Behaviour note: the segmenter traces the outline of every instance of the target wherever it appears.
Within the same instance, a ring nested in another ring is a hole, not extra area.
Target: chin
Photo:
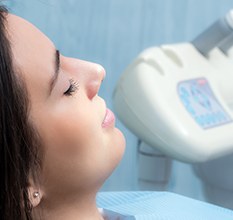
[[[125,150],[126,143],[125,138],[122,132],[117,128],[115,128],[116,136],[114,142],[113,142],[115,146],[117,152],[115,153],[117,154],[116,161],[116,167],[118,164],[121,160],[124,154]]]
[[[118,128],[114,128],[113,134],[109,140],[110,141],[107,147],[110,151],[108,153],[107,160],[104,160],[104,163],[101,164],[102,168],[98,173],[98,184],[99,188],[101,188],[103,184],[113,172],[116,168],[120,162],[124,154],[125,148],[125,138],[123,134]]]

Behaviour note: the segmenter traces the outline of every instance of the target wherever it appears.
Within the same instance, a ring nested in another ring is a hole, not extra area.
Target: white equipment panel
[[[122,75],[114,92],[114,107],[119,117],[126,126],[138,136],[141,140],[167,154],[174,158],[187,162],[201,162],[216,158],[233,152],[233,111],[230,107],[233,102],[233,59],[222,53],[221,57],[224,61],[214,63],[214,54],[212,58],[203,55],[192,43],[183,43],[174,45],[163,45],[159,47],[150,48],[141,53]]]

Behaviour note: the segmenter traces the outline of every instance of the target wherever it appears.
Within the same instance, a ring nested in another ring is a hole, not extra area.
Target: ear
[[[39,205],[42,199],[43,193],[42,195],[42,191],[39,186],[36,185],[32,179],[31,177],[29,181],[30,185],[28,188],[28,196],[31,203],[33,207],[33,208]]]

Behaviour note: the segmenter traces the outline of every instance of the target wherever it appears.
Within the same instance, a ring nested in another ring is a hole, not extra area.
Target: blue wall
[[[112,108],[112,100],[111,98],[114,87],[121,73],[125,68],[137,55],[141,51],[147,47],[162,44],[167,44],[191,40],[209,25],[233,7],[233,0],[118,0],[27,0],[12,0],[7,2],[11,11],[27,19],[33,23],[52,39],[64,55],[76,57],[100,63],[106,68],[107,73],[107,77],[99,94],[106,99],[108,105]],[[118,121],[118,126],[122,128],[126,136],[127,142],[127,147],[125,155],[120,165],[104,186],[102,190],[137,190],[137,153],[136,146],[137,140],[134,135],[130,132]],[[203,200],[203,198],[199,181],[193,174],[189,165],[174,161],[172,175],[168,190]]]

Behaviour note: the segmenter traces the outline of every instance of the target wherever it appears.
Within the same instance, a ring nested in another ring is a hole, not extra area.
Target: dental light
[[[163,45],[147,49],[141,53],[125,71],[122,75],[116,87],[113,98],[115,111],[122,122],[144,142],[166,154],[176,159],[187,162],[201,162],[216,158],[233,152],[233,49],[231,50],[233,42],[233,11],[230,11],[225,17],[220,19],[190,43],[185,43],[170,45]]]

